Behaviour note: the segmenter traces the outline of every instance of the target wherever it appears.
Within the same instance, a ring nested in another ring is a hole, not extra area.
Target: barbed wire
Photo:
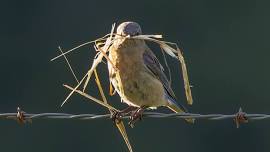
[[[233,119],[235,122],[238,128],[241,123],[247,123],[249,119],[250,120],[259,120],[266,119],[270,118],[270,114],[250,114],[243,112],[241,108],[240,108],[238,112],[234,114],[205,114],[183,113],[170,113],[148,112],[144,112],[143,114],[143,118],[168,118],[185,119],[192,118],[197,119],[216,120]],[[33,119],[71,119],[84,120],[105,119],[111,119],[111,114],[79,114],[57,113],[39,113],[35,114],[27,113],[23,111],[18,107],[17,109],[17,113],[0,113],[0,119],[12,119],[16,120],[20,123],[32,122]],[[121,118],[124,119],[129,119],[130,116],[125,116]]]

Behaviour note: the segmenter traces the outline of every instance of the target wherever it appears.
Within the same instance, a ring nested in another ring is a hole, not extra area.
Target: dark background
[[[95,39],[109,33],[113,22],[119,23],[131,20],[140,23],[145,34],[163,34],[165,40],[175,42],[183,46],[191,82],[193,86],[194,105],[188,108],[191,112],[204,114],[211,113],[221,113],[228,114],[235,113],[241,106],[247,113],[269,113],[270,87],[269,51],[270,19],[269,1],[235,0],[220,1],[210,0],[185,0],[163,1],[159,0],[139,1],[88,1],[84,0],[78,1],[67,0],[63,1],[18,1],[0,1],[0,67],[1,71],[0,82],[1,86],[0,91],[0,112],[16,112],[17,106],[30,113],[54,112],[81,113],[107,113],[106,109],[75,94],[64,107],[60,108],[61,103],[70,91],[62,87],[62,83],[76,84],[65,63],[63,57],[51,63],[49,60],[60,53],[57,49],[59,45],[65,50],[69,49],[84,42]],[[232,120],[214,121],[198,120],[195,125],[190,125],[181,120],[171,119],[146,119],[142,122],[138,123],[134,129],[127,128],[130,139],[135,151],[145,152],[152,151],[158,152],[169,151],[212,152],[245,151],[251,152],[255,151],[266,152],[270,151],[270,134],[269,130],[270,120],[254,121],[243,125],[237,130]],[[81,121],[77,120],[43,120],[34,120],[32,124],[19,125],[13,120],[0,120],[0,151],[7,152],[21,151],[56,152],[91,151],[95,152],[108,151],[128,151],[121,136],[110,120]],[[90,66],[95,53],[93,46],[87,46],[68,55],[77,75],[81,78]],[[185,103],[183,84],[181,79],[177,62],[169,57],[169,61],[173,74],[173,87],[181,103]],[[107,68],[105,64],[99,67],[105,91],[108,92]],[[95,84],[92,81],[87,91],[92,95],[98,96]],[[116,107],[122,108],[126,106],[119,103],[119,96],[110,99]],[[155,50],[156,55],[160,57],[160,50]]]

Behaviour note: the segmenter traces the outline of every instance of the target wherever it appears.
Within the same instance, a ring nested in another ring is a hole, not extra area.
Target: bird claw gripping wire
[[[239,128],[241,123],[248,123],[248,118],[246,117],[246,113],[242,111],[242,108],[240,108],[238,112],[237,112],[235,117],[234,120],[236,124],[236,127]]]
[[[113,122],[118,123],[122,120],[119,119],[121,119],[125,116],[132,114],[134,110],[137,110],[137,108],[132,106],[131,106],[127,107],[127,108],[120,111],[115,111],[114,109],[111,115],[111,120],[112,118]]]
[[[30,118],[26,118],[25,114],[27,113],[23,111],[19,108],[21,107],[17,107],[17,112],[16,119],[19,124],[25,124],[26,122],[30,122],[31,124],[32,120]]]
[[[134,129],[134,126],[137,121],[141,121],[143,116],[143,113],[146,107],[140,107],[138,108],[131,113],[130,117],[130,121],[128,123],[132,129],[133,127]]]

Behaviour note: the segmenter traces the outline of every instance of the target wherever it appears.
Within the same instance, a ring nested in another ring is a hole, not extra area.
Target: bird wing
[[[144,53],[143,56],[143,60],[146,67],[150,73],[151,74],[161,82],[166,91],[165,93],[166,97],[167,98],[169,103],[168,108],[177,113],[187,112],[187,109],[182,105],[177,103],[176,101],[176,97],[165,74],[164,74],[162,65],[159,62],[159,61],[154,54],[150,49],[151,48],[147,48]],[[194,122],[194,119],[187,118],[186,121],[192,123]]]
[[[143,59],[144,63],[154,77],[158,79],[163,85],[167,93],[171,98],[176,99],[176,97],[174,93],[166,76],[163,71],[164,70],[162,66],[159,61],[154,54],[150,49],[151,48],[147,48],[144,53],[143,55]]]

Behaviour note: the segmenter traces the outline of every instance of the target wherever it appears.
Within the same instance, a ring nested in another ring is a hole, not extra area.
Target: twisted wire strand
[[[170,118],[183,119],[190,118],[199,119],[216,120],[233,119],[237,119],[240,123],[244,121],[245,120],[259,120],[266,119],[270,118],[270,114],[248,114],[244,112],[242,112],[241,107],[238,113],[232,114],[205,114],[185,113],[170,113],[148,112],[144,112],[143,115],[144,118]],[[0,119],[18,119],[25,120],[32,119],[30,120],[37,119],[73,119],[84,120],[103,119],[109,119],[111,118],[111,114],[78,114],[58,113],[38,113],[36,114],[26,113],[18,109],[18,113],[0,113]],[[123,119],[127,119],[130,117],[128,116],[124,116]]]

